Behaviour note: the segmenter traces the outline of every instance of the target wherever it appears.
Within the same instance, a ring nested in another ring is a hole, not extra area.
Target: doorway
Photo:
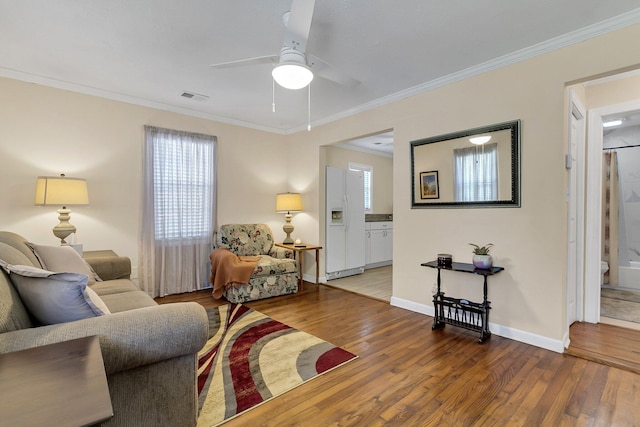
[[[605,196],[603,203],[603,269],[601,293],[601,322],[619,324],[622,320],[626,326],[640,328],[640,110],[637,110],[603,117],[603,183]]]
[[[381,234],[385,237],[382,242],[388,250],[381,251],[376,245],[372,259],[371,246],[372,242],[368,235],[371,221],[384,221],[392,227],[393,215],[393,130],[386,130],[378,133],[359,137],[321,147],[321,160],[320,169],[325,170],[327,166],[343,169],[358,170],[369,173],[370,182],[365,182],[365,188],[370,188],[369,199],[365,198],[365,231],[362,236],[365,249],[364,273],[352,275],[338,276],[326,281],[327,285],[388,302],[392,294],[391,266],[392,262],[392,229],[386,230]],[[329,190],[325,185],[323,199]],[[382,254],[382,258],[378,259],[378,254]],[[326,257],[330,256],[327,250]]]
[[[586,196],[587,194],[587,230],[585,244],[585,321],[596,323],[601,322],[601,280],[602,266],[601,262],[602,234],[602,155],[604,143],[603,132],[603,124],[608,116],[621,115],[629,111],[640,110],[640,99],[620,104],[610,105],[590,110],[588,116],[588,136],[589,144],[588,148],[587,165],[588,170]]]
[[[584,349],[579,352],[582,357],[592,360],[605,360],[592,358],[606,357],[606,363],[614,367],[616,362],[626,364],[630,361],[620,357],[613,349],[617,344],[622,348],[628,348],[628,341],[625,334],[637,334],[637,331],[629,331],[630,324],[616,323],[605,325],[608,321],[601,317],[601,297],[602,215],[603,199],[602,195],[603,131],[603,124],[610,115],[640,109],[640,98],[638,90],[640,79],[640,71],[634,71],[584,83],[576,90],[576,97],[588,107],[584,156],[581,162],[583,168],[579,175],[585,184],[583,190],[577,189],[578,196],[584,195],[582,202],[578,201],[578,216],[581,211],[584,215],[584,226],[581,230],[585,239],[582,245],[578,244],[578,251],[583,250],[583,265],[575,265],[575,271],[578,275],[575,296],[575,312],[571,308],[571,287],[569,270],[567,280],[567,322],[569,326],[573,315],[579,321],[570,326],[571,344],[567,350],[567,354],[574,354],[576,346]],[[570,88],[568,124],[571,129],[572,113]],[[600,355],[597,345],[607,341],[605,354]],[[632,358],[633,363],[640,364],[636,354]],[[615,331],[616,326],[622,326],[626,330]],[[579,279],[579,274],[583,274],[583,281]],[[586,328],[588,333],[580,332]],[[567,248],[571,248],[570,240]]]

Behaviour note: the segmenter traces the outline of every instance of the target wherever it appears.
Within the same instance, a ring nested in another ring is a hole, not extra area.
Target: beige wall
[[[431,305],[431,289],[436,272],[419,266],[440,252],[452,253],[455,261],[469,261],[472,255],[468,243],[494,243],[495,263],[507,269],[490,280],[491,319],[495,333],[554,348],[567,334],[565,323],[566,225],[564,156],[567,136],[565,84],[640,63],[640,51],[623,48],[631,40],[640,39],[640,25],[636,24],[590,40],[368,111],[304,132],[282,136],[6,79],[0,79],[0,229],[13,230],[41,243],[57,243],[50,230],[56,222],[54,209],[33,207],[35,176],[61,173],[88,178],[92,205],[75,209],[71,220],[79,229],[79,240],[89,249],[110,248],[137,259],[137,238],[139,230],[141,158],[143,125],[147,124],[217,135],[219,144],[218,222],[269,222],[280,239],[282,218],[274,212],[274,193],[290,190],[302,192],[305,211],[294,216],[295,232],[308,241],[324,244],[323,185],[325,156],[319,147],[393,128],[394,132],[393,183],[394,241],[393,303],[422,312]],[[411,209],[411,189],[409,141],[515,119],[522,119],[522,208]],[[445,272],[446,293],[478,300],[482,288],[478,277]],[[313,269],[313,262],[307,262],[307,271]],[[324,252],[320,269],[324,272]]]
[[[619,104],[623,104],[627,102],[640,99],[640,75],[632,75],[628,77],[609,81],[605,81],[599,84],[589,85],[585,86],[586,106],[587,109],[599,108],[610,105]]]
[[[349,162],[369,165],[373,167],[373,183],[372,187],[373,191],[372,200],[373,214],[391,214],[393,211],[393,158],[372,154],[364,152],[346,149],[334,146],[325,147],[326,151],[326,166],[331,166],[344,169],[348,169]]]
[[[61,173],[87,179],[91,205],[74,207],[71,222],[78,228],[77,240],[87,250],[111,248],[122,255],[130,256],[137,265],[140,226],[143,128],[144,124],[216,135],[218,139],[218,185],[217,206],[218,223],[239,222],[265,222],[270,224],[278,240],[284,238],[282,215],[275,213],[275,193],[305,189],[288,186],[284,142],[283,136],[182,115],[8,79],[0,79],[0,229],[13,231],[41,244],[55,244],[59,242],[50,230],[57,222],[56,207],[34,207],[33,202],[36,177],[40,175],[57,175]]]
[[[420,311],[432,305],[431,289],[435,279],[435,271],[421,267],[420,263],[433,259],[440,252],[452,253],[456,261],[469,262],[472,255],[468,243],[494,243],[495,264],[505,267],[506,271],[490,279],[491,322],[501,326],[500,332],[556,349],[566,336],[566,217],[564,156],[566,143],[566,117],[565,84],[640,63],[640,52],[619,48],[640,36],[640,25],[634,25],[596,38],[365,112],[289,137],[291,145],[290,179],[296,181],[321,162],[319,146],[386,129],[394,129],[394,254],[393,287],[394,303]],[[515,119],[522,119],[522,208],[445,209],[411,209],[409,141]],[[448,293],[477,299],[481,292],[480,278],[445,272]],[[321,170],[317,180],[308,187],[321,204],[323,174]],[[305,233],[316,233],[321,242],[324,219],[319,216],[320,228],[310,228]]]

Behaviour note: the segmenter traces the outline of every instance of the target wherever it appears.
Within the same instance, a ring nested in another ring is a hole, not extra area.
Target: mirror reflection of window
[[[456,202],[475,201],[491,201],[498,200],[498,192],[497,143],[492,143],[458,149],[454,149],[454,193]]]

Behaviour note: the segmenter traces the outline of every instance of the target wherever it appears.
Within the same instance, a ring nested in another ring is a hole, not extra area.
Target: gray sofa
[[[114,413],[114,417],[102,425],[111,426],[194,426],[197,420],[197,353],[205,344],[208,334],[208,319],[203,306],[193,302],[159,305],[136,286],[121,269],[113,273],[121,278],[111,280],[109,263],[99,257],[88,260],[103,280],[90,286],[105,303],[111,314],[41,327],[27,310],[7,273],[0,268],[0,353],[6,353],[87,336],[98,335]],[[23,236],[0,230],[0,259],[11,265],[26,265],[43,268]]]

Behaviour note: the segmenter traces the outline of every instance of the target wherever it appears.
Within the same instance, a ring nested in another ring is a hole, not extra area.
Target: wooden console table
[[[456,326],[480,332],[480,336],[479,343],[483,343],[491,334],[489,327],[489,319],[490,301],[487,300],[488,292],[487,277],[498,273],[505,268],[495,266],[489,269],[478,269],[472,264],[454,262],[449,266],[439,265],[437,261],[430,261],[420,265],[438,269],[437,280],[437,291],[433,298],[435,314],[432,329],[437,329],[445,326],[446,323]],[[484,276],[483,291],[483,301],[479,303],[459,298],[446,297],[444,292],[441,291],[441,270],[448,270]]]
[[[302,244],[292,244],[276,243],[275,246],[285,248],[293,251],[294,255],[294,259],[296,259],[296,255],[299,251],[300,255],[298,258],[299,278],[299,282],[300,290],[304,289],[303,288],[303,279],[302,275],[303,267],[303,252],[313,250],[315,250],[316,274],[316,279],[315,283],[318,284],[319,280],[319,251],[323,246],[319,246],[301,243]]]
[[[2,408],[0,412],[0,424],[16,426],[83,426],[92,425],[111,419],[113,413],[98,336],[92,336],[3,354],[0,354],[0,398]]]

